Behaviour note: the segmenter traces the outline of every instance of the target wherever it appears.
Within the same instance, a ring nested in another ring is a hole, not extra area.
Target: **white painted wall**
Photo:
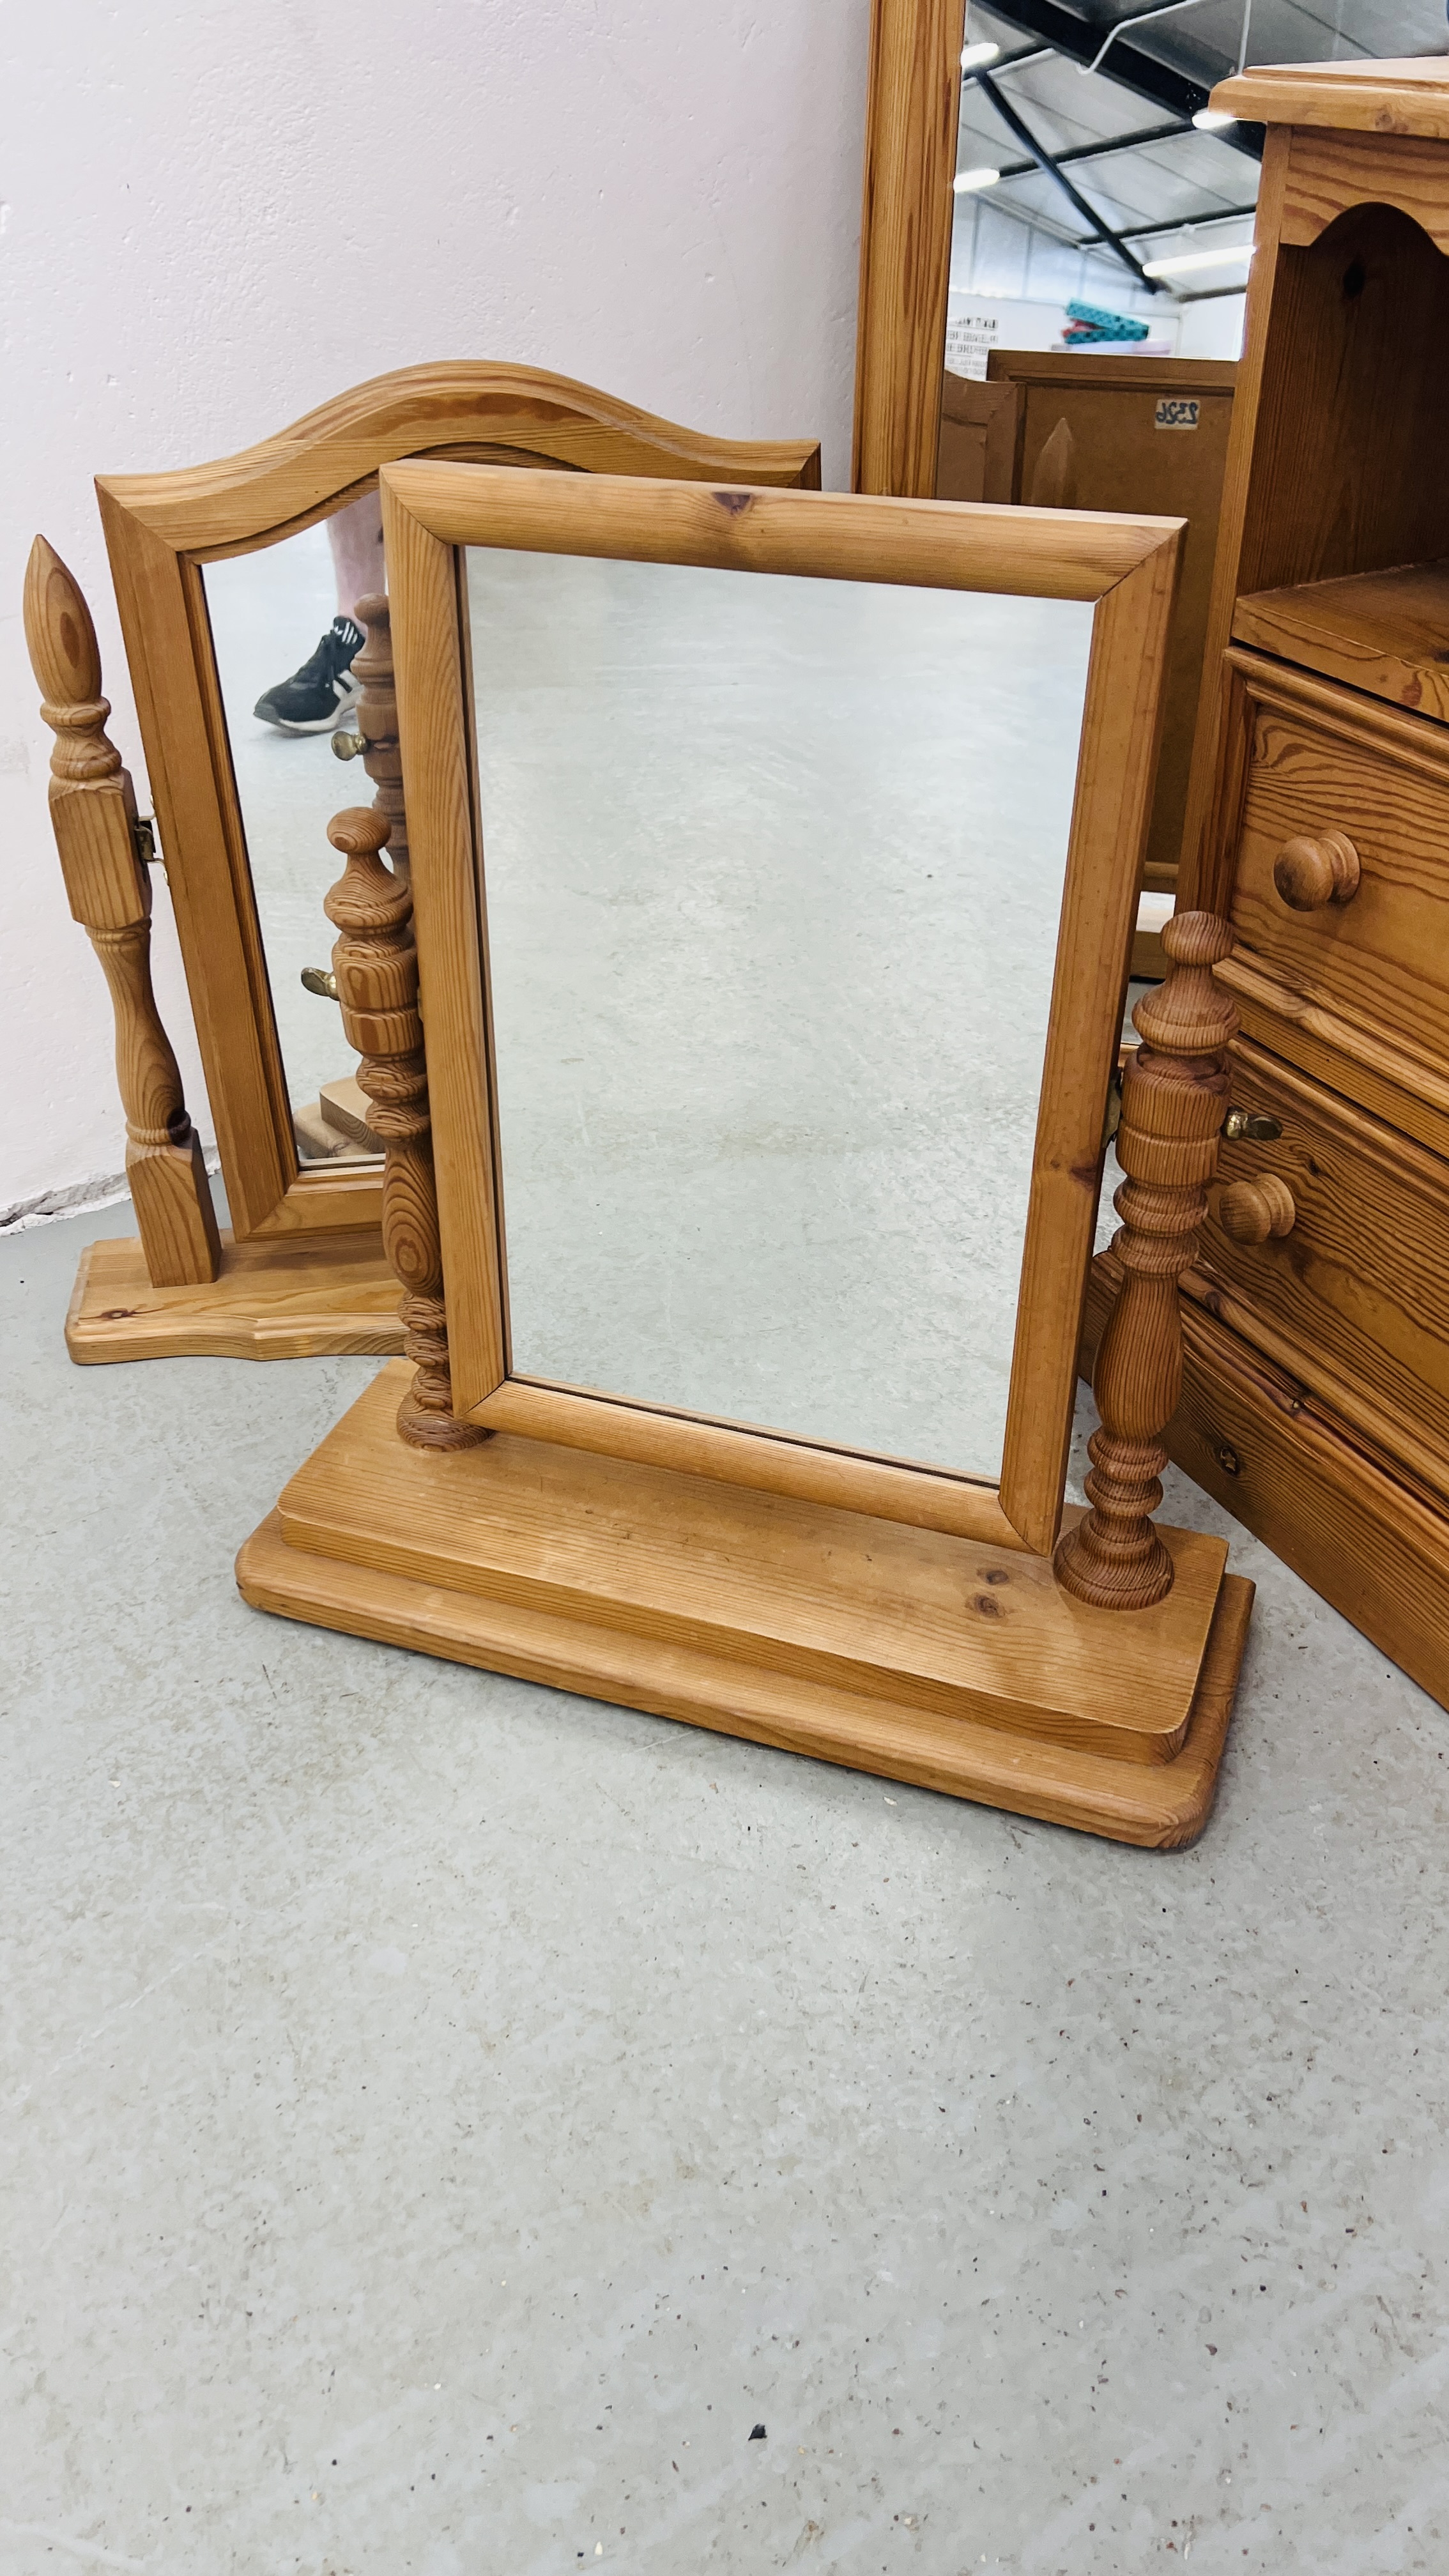
[[[1179,355],[1237,360],[1241,358],[1247,298],[1245,294],[1203,297],[1183,305]]]
[[[247,445],[354,382],[399,365],[456,355],[507,358],[568,372],[693,427],[736,437],[823,436],[827,484],[847,482],[869,0],[473,0],[150,0],[53,0],[4,12],[0,79],[7,106],[0,269],[4,359],[0,392],[0,826],[6,934],[0,980],[0,1211],[119,1170],[124,1150],[101,973],[65,904],[44,802],[50,738],[39,722],[18,611],[30,538],[42,529],[80,578],[96,615],[115,737],[143,789],[139,747],[90,479],[96,472],[185,466]],[[199,1125],[207,1123],[179,962],[158,876],[157,982]]]

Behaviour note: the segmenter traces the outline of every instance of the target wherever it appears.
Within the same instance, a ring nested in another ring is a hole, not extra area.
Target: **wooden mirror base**
[[[1061,1591],[1046,1557],[504,1433],[457,1454],[423,1454],[398,1440],[395,1417],[410,1371],[388,1365],[304,1465],[237,1558],[238,1586],[253,1607],[714,1729],[1134,1844],[1168,1849],[1193,1841],[1209,1816],[1244,1645],[1254,1586],[1226,1572],[1223,1541],[1164,1528],[1177,1577],[1167,1598],[1139,1614],[1095,1610]]]
[[[344,1354],[392,1355],[403,1349],[398,1280],[385,1257],[376,1227],[349,1233],[250,1239],[238,1246],[228,1229],[220,1232],[220,1270],[216,1280],[154,1288],[139,1237],[96,1242],[82,1256],[64,1329],[71,1360],[84,1365],[154,1358],[204,1356],[262,1360]]]

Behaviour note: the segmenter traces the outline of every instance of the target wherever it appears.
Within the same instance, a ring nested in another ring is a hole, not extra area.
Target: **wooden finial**
[[[177,1063],[157,1012],[150,971],[151,884],[139,853],[136,807],[131,781],[104,729],[111,709],[101,692],[100,659],[91,615],[77,583],[45,539],[37,535],[31,551],[24,589],[24,624],[32,668],[43,695],[41,715],[55,733],[49,796],[51,816],[72,916],[87,930],[108,982],[115,1014],[117,1076],[127,1125],[126,1167],[149,1277],[156,1288],[213,1281],[221,1265],[219,1236],[201,1149],[186,1111]]]
[[[365,640],[351,666],[364,685],[356,707],[357,737],[334,733],[333,744],[339,756],[352,757],[360,740],[364,767],[376,786],[375,808],[388,819],[389,830],[386,844],[394,872],[407,881],[410,866],[403,790],[389,602],[384,594],[371,594],[357,602],[355,616],[365,630]]]
[[[1112,1245],[1126,1275],[1099,1348],[1092,1386],[1102,1424],[1088,1445],[1093,1467],[1084,1485],[1092,1508],[1058,1543],[1054,1560],[1058,1582],[1083,1601],[1113,1609],[1141,1609],[1166,1596],[1174,1579],[1173,1560],[1149,1518],[1163,1497],[1159,1477],[1168,1454],[1160,1436],[1179,1403],[1183,1364],[1177,1281],[1192,1263],[1228,1099],[1227,1043],[1238,1027],[1237,1010],[1210,970],[1235,944],[1229,923],[1198,911],[1169,919],[1161,936],[1173,970],[1132,1014],[1144,1044],[1128,1058],[1116,1152],[1126,1178],[1113,1199],[1123,1223]]]
[[[345,809],[328,827],[329,842],[347,859],[344,873],[325,899],[325,912],[341,933],[331,955],[345,1036],[360,1056],[357,1079],[372,1104],[369,1125],[385,1144],[382,1229],[385,1252],[404,1289],[401,1306],[406,1352],[418,1369],[397,1416],[400,1435],[415,1447],[452,1449],[476,1446],[491,1435],[453,1414],[441,1253],[411,897],[407,883],[380,856],[392,826],[378,807]]]

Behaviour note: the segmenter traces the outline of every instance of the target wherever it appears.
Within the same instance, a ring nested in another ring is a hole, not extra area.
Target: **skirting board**
[[[238,1555],[237,1582],[252,1606],[1154,1848],[1191,1842],[1209,1815],[1247,1630],[1253,1586],[1225,1574],[1222,1543],[1168,1531],[1180,1578],[1166,1602],[1138,1615],[1093,1611],[1057,1590],[1047,1561],[823,1506],[502,1435],[477,1450],[438,1456],[406,1449],[392,1424],[406,1369],[388,1368],[343,1419]]]
[[[138,1237],[97,1242],[82,1255],[64,1329],[72,1361],[85,1365],[167,1357],[216,1356],[257,1360],[344,1354],[394,1355],[402,1350],[398,1280],[384,1258],[378,1231],[248,1240],[238,1246],[229,1230],[221,1231],[222,1268],[215,1282],[160,1289],[152,1287]]]

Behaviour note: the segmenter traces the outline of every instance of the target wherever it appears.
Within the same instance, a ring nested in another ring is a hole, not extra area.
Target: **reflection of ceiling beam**
[[[1175,122],[1135,130],[1130,133],[1056,151],[1052,156],[1056,167],[1102,158],[1118,152],[1174,138],[1191,129]],[[1000,176],[1005,179],[1023,175],[1039,165],[1032,160],[1001,165]]]
[[[1115,42],[1099,77],[1128,90],[1185,123],[1208,101],[1205,85],[1164,64],[1125,37]],[[1067,59],[1086,67],[1099,49],[1105,27],[1093,25],[1055,0],[988,0],[992,15],[1027,36],[1038,38]],[[1262,127],[1244,123],[1218,130],[1213,138],[1256,159],[1262,158]]]
[[[1066,197],[1098,242],[1111,249],[1136,280],[1153,292],[1164,292],[1156,281],[1148,279],[1140,262],[1064,174],[1056,161],[985,71],[977,75],[978,86],[997,114],[1029,154],[1032,160]]]
[[[1204,209],[1193,215],[1180,215],[1122,228],[1121,238],[1130,240],[1239,219],[1255,217],[1257,210],[1256,203],[1229,207],[1217,206]]]

